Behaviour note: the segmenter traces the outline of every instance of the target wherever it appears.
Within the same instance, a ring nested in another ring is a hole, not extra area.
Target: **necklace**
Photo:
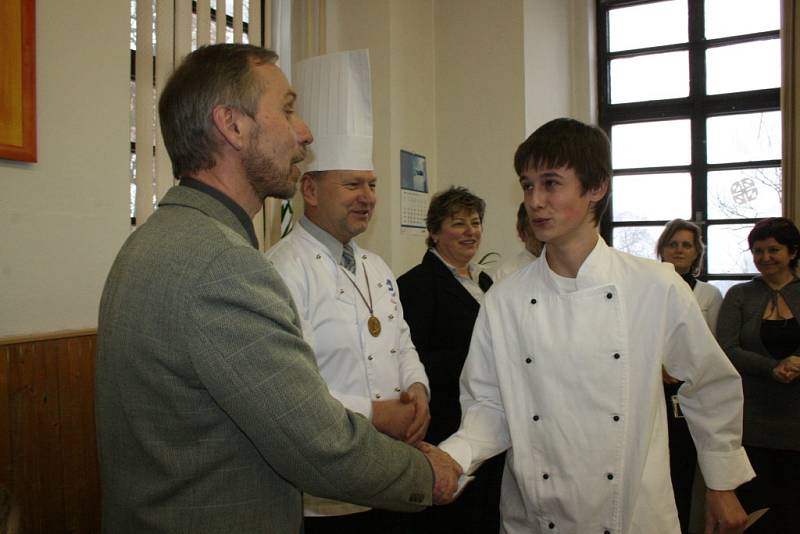
[[[381,332],[381,324],[378,318],[374,315],[372,301],[370,286],[367,272],[365,266],[362,261],[362,267],[364,271],[368,294],[369,302],[364,296],[362,292],[356,283],[344,269],[340,264],[340,267],[347,278],[352,284],[356,290],[370,313],[370,317],[368,318],[367,325],[369,333],[374,337],[378,337]]]
[[[782,298],[779,290],[773,290],[770,299],[770,304],[772,308],[769,312],[769,316],[773,315],[773,314],[777,315],[777,320],[783,320],[785,327],[790,317],[784,317],[780,310],[779,301],[779,297]]]
[[[767,282],[767,285],[771,291],[770,299],[768,303],[768,316],[776,315],[778,320],[784,320],[784,327],[792,317],[784,317],[780,310],[779,301],[784,299],[780,291],[796,278],[793,275],[788,281],[777,288],[774,287]],[[772,309],[769,309],[770,305]]]

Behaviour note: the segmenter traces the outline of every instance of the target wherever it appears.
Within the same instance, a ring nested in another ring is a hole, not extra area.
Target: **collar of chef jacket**
[[[594,248],[584,261],[577,274],[576,281],[577,290],[579,291],[604,285],[612,282],[612,260],[609,247],[605,242],[602,237],[598,236],[597,242]],[[546,244],[541,256],[545,261],[536,262],[540,268],[544,273],[544,279],[551,289],[557,293],[563,292],[555,279],[555,274],[550,268],[546,260]]]

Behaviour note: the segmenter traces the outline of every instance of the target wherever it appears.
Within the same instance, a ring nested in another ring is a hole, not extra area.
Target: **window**
[[[250,25],[251,17],[256,20],[263,11],[264,0],[194,0],[189,3],[175,3],[174,11],[163,10],[168,3],[159,4],[158,0],[130,0],[130,95],[130,209],[131,225],[135,227],[137,213],[149,214],[157,199],[172,182],[171,170],[165,153],[159,142],[156,109],[159,89],[167,77],[175,59],[203,44],[212,44],[218,42],[261,42],[262,37],[257,25]],[[150,93],[144,92],[137,82],[137,45],[150,47],[150,61],[144,62],[146,72],[142,78],[150,81]],[[148,28],[151,38],[137,36],[138,27]],[[152,204],[145,210],[137,209],[137,202]],[[163,62],[169,69],[156,70],[157,62]],[[149,193],[137,196],[137,190],[140,186]],[[137,151],[137,142],[151,148]],[[256,34],[251,38],[250,32],[254,26]],[[149,182],[143,185],[142,180]]]
[[[745,237],[759,218],[781,215],[781,154],[779,0],[597,0],[599,121],[612,140],[612,203],[602,226],[603,236],[615,247],[640,256],[655,257],[655,244],[666,222],[679,216],[701,226],[707,247],[704,271],[708,279],[724,292],[730,285],[751,277],[755,271]]]

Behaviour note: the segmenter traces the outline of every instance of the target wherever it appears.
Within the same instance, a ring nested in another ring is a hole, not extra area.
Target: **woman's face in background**
[[[788,247],[778,242],[774,238],[770,238],[754,241],[751,250],[755,266],[763,276],[780,276],[790,273],[790,262],[798,253],[791,253]]]
[[[695,246],[693,232],[689,230],[677,230],[661,251],[661,256],[664,262],[670,263],[674,265],[676,271],[680,274],[687,274],[690,270],[692,265],[698,256],[699,252]]]
[[[459,267],[469,263],[478,251],[480,244],[482,232],[482,224],[479,215],[476,211],[463,210],[445,218],[438,232],[430,233],[435,243],[435,248],[444,259],[453,266]]]

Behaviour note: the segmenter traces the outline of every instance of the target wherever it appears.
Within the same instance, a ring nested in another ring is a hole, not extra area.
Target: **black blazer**
[[[480,306],[437,256],[428,250],[424,256],[422,262],[397,279],[405,319],[409,325],[412,339],[426,370],[431,390],[431,422],[425,440],[436,445],[458,429],[461,417],[459,398],[459,379],[468,351],[473,328]],[[478,281],[480,287],[485,293],[492,284],[491,278],[481,271]]]

